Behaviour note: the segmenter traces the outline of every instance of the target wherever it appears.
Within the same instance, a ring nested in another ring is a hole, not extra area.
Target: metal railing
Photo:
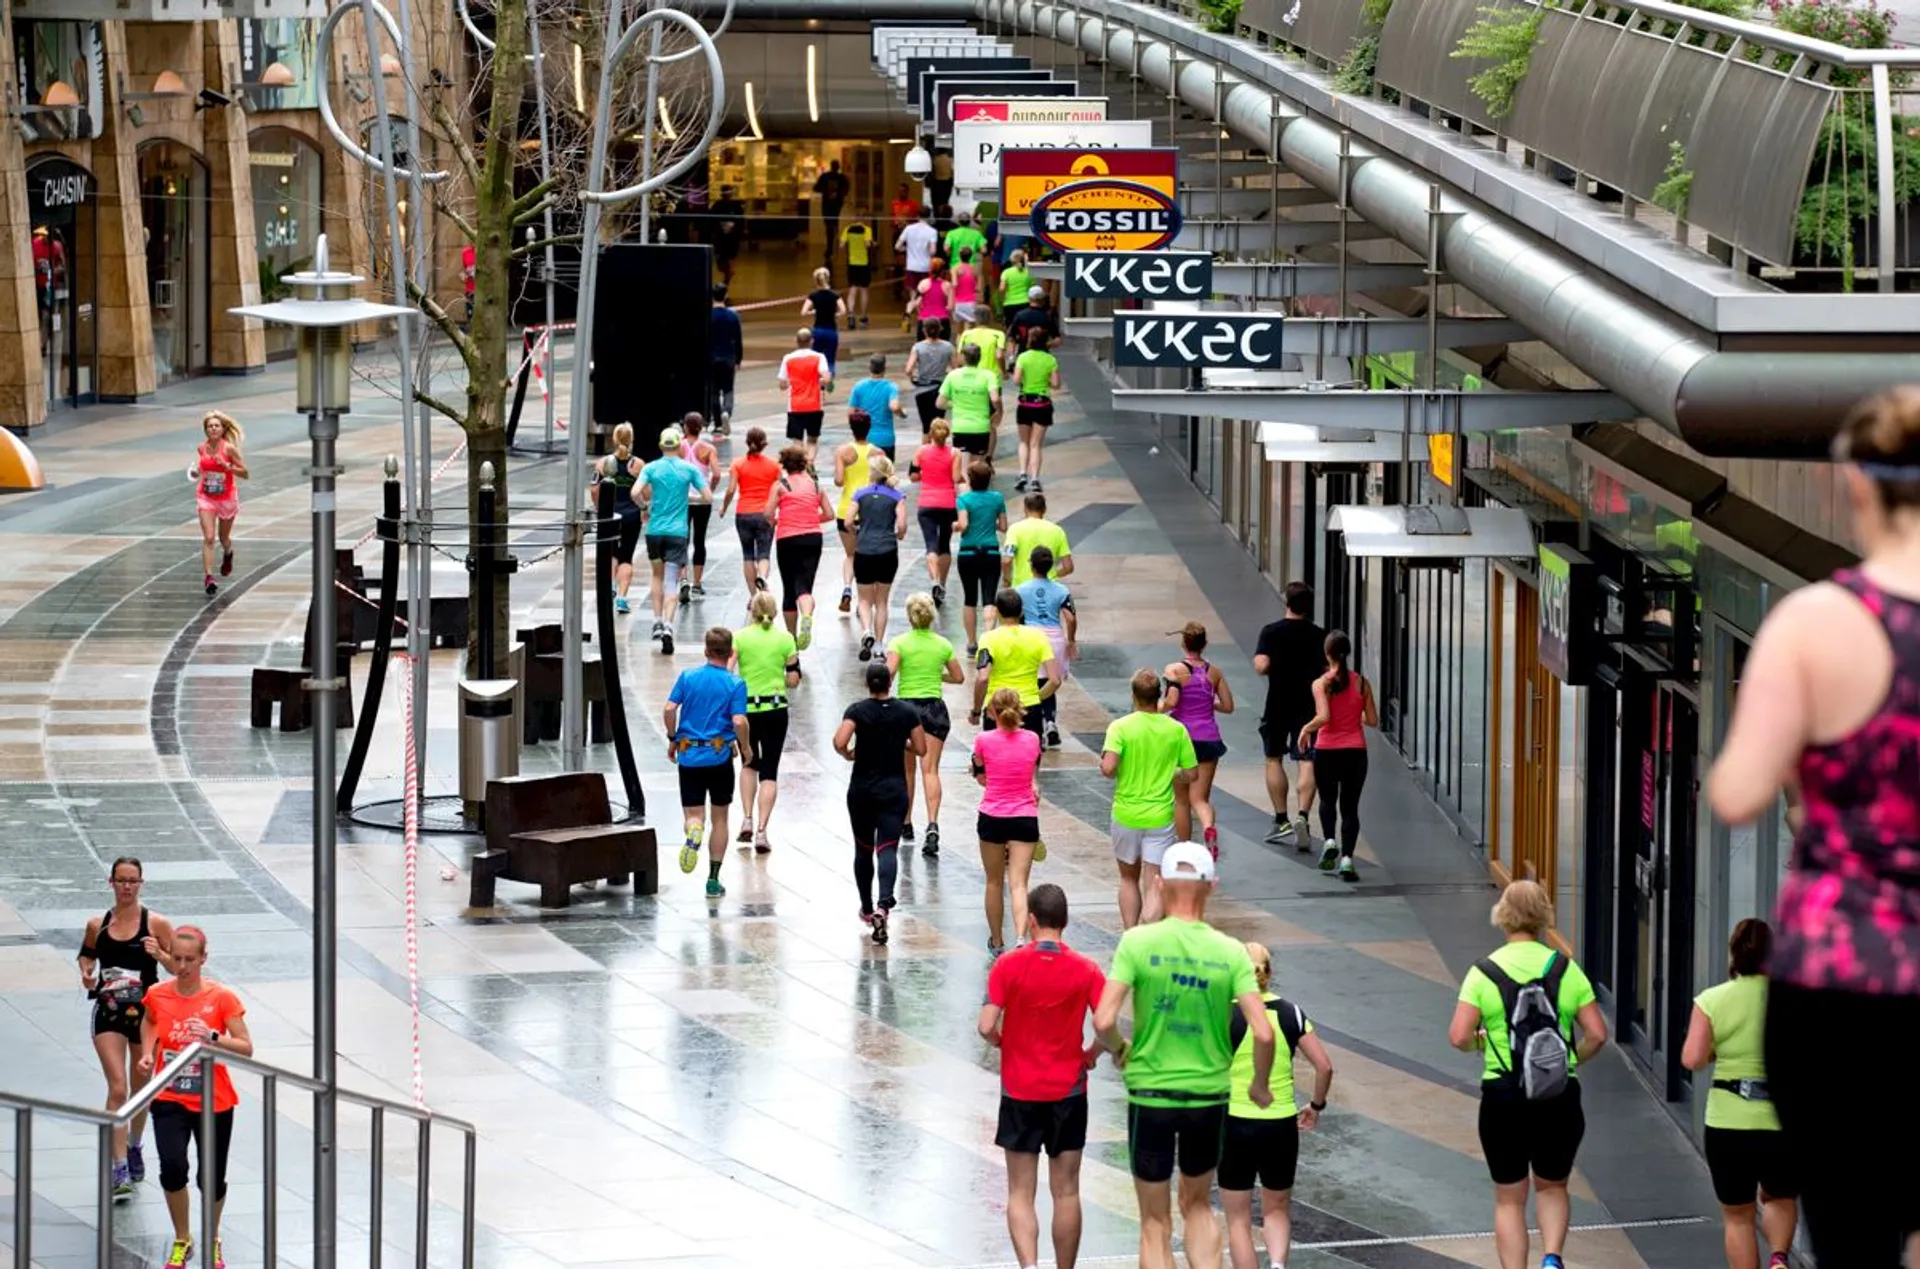
[[[382,1253],[386,1121],[392,1115],[414,1123],[417,1133],[414,1264],[429,1264],[432,1140],[435,1128],[455,1131],[462,1137],[463,1173],[461,1207],[461,1269],[472,1269],[475,1260],[477,1152],[477,1131],[471,1123],[398,1102],[327,1085],[306,1076],[195,1042],[171,1060],[115,1112],[0,1091],[0,1111],[11,1110],[14,1124],[13,1162],[12,1263],[15,1269],[29,1269],[33,1263],[33,1147],[36,1116],[95,1126],[97,1138],[95,1257],[100,1269],[113,1264],[113,1134],[149,1108],[182,1075],[204,1061],[195,1184],[200,1194],[200,1239],[208,1264],[217,1238],[215,1158],[215,1074],[222,1064],[260,1076],[263,1156],[263,1266],[271,1269],[278,1257],[278,1095],[281,1084],[365,1109],[370,1113],[370,1266],[379,1266]],[[315,1226],[316,1243],[324,1232]]]

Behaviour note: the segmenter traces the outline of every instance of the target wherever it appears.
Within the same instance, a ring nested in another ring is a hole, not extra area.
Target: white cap
[[[1165,850],[1161,863],[1162,881],[1213,881],[1217,875],[1212,853],[1203,845],[1189,841],[1176,843]]]
[[[1028,295],[1030,299],[1037,299],[1045,296],[1045,291],[1043,287],[1036,285],[1029,288]]]

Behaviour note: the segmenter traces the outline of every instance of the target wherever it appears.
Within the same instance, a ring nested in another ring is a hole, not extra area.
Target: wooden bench
[[[299,732],[311,726],[311,697],[303,685],[312,675],[307,668],[256,667],[252,670],[249,703],[250,726],[257,729],[272,727],[274,707],[278,706],[280,713],[279,729],[284,732]],[[343,684],[336,694],[336,728],[351,728],[355,726],[350,660],[342,650],[336,671]]]
[[[546,636],[546,628],[518,631],[527,650],[524,681],[523,744],[530,745],[561,738],[564,658],[556,629],[551,639]],[[605,672],[597,653],[583,648],[583,688],[587,704],[589,741],[596,744],[611,743],[612,735],[607,705]]]
[[[605,880],[614,887],[632,882],[635,895],[657,894],[659,876],[655,832],[651,828],[612,824],[606,781],[602,774],[592,772],[506,778],[487,782],[485,822],[488,848],[471,862],[470,905],[477,908],[494,907],[496,882],[501,879],[539,885],[542,907],[569,907],[572,885]]]

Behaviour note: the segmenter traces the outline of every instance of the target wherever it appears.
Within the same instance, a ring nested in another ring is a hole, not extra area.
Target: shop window
[[[304,19],[241,19],[238,23],[240,39],[240,73],[242,82],[257,86],[267,68],[277,62],[291,72],[293,83],[278,87],[255,87],[251,92],[248,105],[255,110],[315,109],[322,76],[317,70],[315,54],[317,22]]]
[[[302,135],[280,127],[255,130],[249,137],[252,192],[254,202],[258,265],[262,299],[269,302],[291,296],[291,288],[282,280],[286,275],[312,266],[315,242],[323,227],[323,161],[320,151]],[[268,356],[289,356],[295,348],[293,328],[268,323],[266,335]]]
[[[161,141],[142,146],[138,156],[141,207],[157,376],[161,382],[173,381],[207,369],[210,351],[209,179],[205,163],[197,156],[174,142]]]
[[[97,191],[90,172],[60,155],[38,157],[26,170],[36,305],[45,377],[45,400],[49,408],[86,402],[97,397],[96,364]]]
[[[99,23],[58,21],[18,20],[13,23],[17,87],[21,101],[28,107],[19,119],[30,140],[84,139],[98,136],[101,109],[105,101],[104,50]],[[66,107],[59,109],[40,109],[51,106]]]

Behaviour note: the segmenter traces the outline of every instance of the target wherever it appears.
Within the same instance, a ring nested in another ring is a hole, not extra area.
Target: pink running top
[[[1025,728],[1004,729],[995,725],[981,730],[974,743],[973,753],[985,769],[985,784],[978,808],[980,814],[1010,818],[1037,816],[1039,807],[1035,771],[1041,755],[1041,737]]]
[[[1328,694],[1329,721],[1312,737],[1316,749],[1350,750],[1366,748],[1363,720],[1364,708],[1364,692],[1362,675],[1350,672],[1348,686],[1342,691]]]
[[[1221,734],[1215,711],[1215,694],[1207,661],[1187,658],[1184,662],[1190,673],[1186,684],[1175,684],[1179,690],[1179,697],[1170,715],[1183,724],[1193,741],[1220,741]]]
[[[954,280],[953,301],[956,305],[968,305],[976,302],[978,282],[975,268],[970,265],[961,265],[953,271]]]
[[[212,502],[236,501],[238,496],[237,482],[232,463],[232,452],[223,439],[210,448],[204,441],[197,449],[197,463],[200,473],[197,485],[197,496]]]
[[[1852,734],[1832,744],[1808,746],[1797,765],[1806,818],[1794,841],[1791,869],[1782,884],[1768,976],[1799,986],[1876,995],[1920,996],[1920,603],[1886,593],[1857,571],[1844,569],[1832,580],[1857,598],[1880,621],[1894,653],[1893,677],[1881,708]]]
[[[918,315],[921,320],[945,320],[951,316],[950,303],[950,289],[947,283],[939,278],[929,278],[922,284],[925,288],[921,295],[921,302]]]
[[[920,477],[919,507],[923,509],[955,509],[957,505],[957,492],[953,477],[953,450],[951,446],[926,444],[919,449],[914,460],[919,465]]]
[[[775,538],[780,540],[807,535],[819,536],[821,530],[819,516],[819,489],[813,478],[804,473],[783,473],[776,485],[777,520]]]

